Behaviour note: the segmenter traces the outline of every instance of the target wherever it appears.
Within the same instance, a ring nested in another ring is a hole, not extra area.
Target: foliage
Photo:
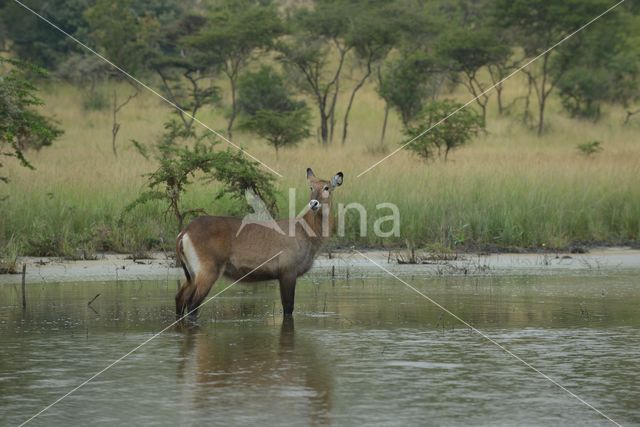
[[[186,128],[190,129],[195,121],[195,116],[203,108],[209,105],[215,105],[221,100],[220,89],[215,83],[220,69],[222,60],[212,52],[204,50],[190,44],[188,39],[206,26],[206,17],[194,14],[185,14],[179,16],[174,20],[164,25],[157,17],[149,17],[146,21],[145,39],[147,40],[148,58],[147,67],[160,77],[163,95],[178,108],[178,113]]]
[[[309,129],[311,122],[311,117],[309,109],[305,107],[290,111],[279,111],[267,109],[263,109],[256,112],[256,114],[246,119],[242,124],[242,128],[255,132],[261,137],[267,140],[269,144],[275,148],[277,154],[280,148],[294,145],[310,135]]]
[[[348,131],[349,117],[356,95],[375,70],[378,70],[393,48],[397,46],[401,38],[399,29],[399,23],[404,14],[402,8],[395,2],[376,2],[372,4],[367,4],[358,14],[353,17],[350,30],[346,37],[348,45],[353,47],[353,51],[356,59],[363,71],[362,77],[357,82],[353,88],[344,114],[343,123],[342,144],[346,142]]]
[[[384,77],[378,90],[381,97],[399,112],[404,127],[408,128],[417,117],[428,99],[436,99],[438,92],[439,84],[443,81],[439,81],[435,71],[438,67],[435,59],[422,53],[416,53],[409,55],[403,56],[388,64]]]
[[[297,101],[292,99],[281,75],[277,73],[273,67],[263,65],[258,71],[245,73],[239,80],[238,87],[238,109],[240,113],[246,116],[252,116],[261,110],[270,110],[282,112],[292,111],[302,107],[305,105],[304,101]]]
[[[420,126],[410,127],[404,132],[411,141],[406,148],[424,159],[428,160],[443,154],[445,162],[450,151],[455,149],[465,144],[483,128],[484,124],[481,116],[472,109],[465,108],[459,109],[463,105],[447,100],[431,102],[421,111],[418,122]],[[401,144],[406,144],[406,141]]]
[[[558,80],[558,92],[564,108],[574,117],[599,120],[602,105],[607,102],[623,105],[626,109],[640,97],[640,48],[630,35],[634,33],[640,37],[639,32],[630,16],[619,13],[609,18],[607,25],[594,24],[590,31],[579,35],[581,42],[571,49],[562,50],[557,56],[553,64],[552,72],[566,63],[567,70]]]
[[[313,10],[303,9],[292,15],[287,23],[290,29],[290,36],[278,42],[277,49],[280,54],[278,58],[283,65],[287,74],[301,91],[311,96],[318,110],[320,138],[324,146],[332,142],[335,125],[335,113],[341,78],[346,57],[353,47],[347,38],[352,18],[360,11],[359,2],[351,2],[344,0],[320,1]]]
[[[288,96],[282,77],[269,67],[263,66],[258,72],[247,73],[240,79],[238,100],[239,110],[242,115],[241,128],[257,133],[261,137],[267,140],[275,149],[277,155],[280,148],[294,145],[310,135],[309,129],[311,120],[311,113],[303,101],[295,101]]]
[[[573,37],[567,41],[558,49],[548,49],[558,42],[566,35],[577,29],[609,8],[610,4],[604,0],[497,0],[493,4],[494,19],[503,29],[513,32],[515,41],[523,48],[526,57],[533,58],[541,56],[537,65],[523,70],[527,74],[534,89],[538,103],[538,115],[537,132],[540,136],[544,130],[544,115],[548,98],[570,67],[571,61],[555,60],[559,53],[578,48],[583,41],[582,37]]]
[[[6,30],[6,34],[11,40],[11,49],[19,59],[53,71],[71,52],[77,52],[77,45],[71,40],[60,32],[54,29],[13,1],[6,1],[4,7],[0,7],[0,19]],[[29,7],[67,32],[85,40],[89,25],[84,18],[83,12],[92,4],[94,0],[36,0],[28,2]]]
[[[202,51],[206,52],[220,60],[222,70],[229,80],[231,97],[231,109],[228,116],[227,132],[231,138],[234,123],[238,110],[236,97],[237,83],[240,74],[253,54],[259,50],[269,50],[273,45],[275,38],[282,34],[284,30],[276,8],[267,1],[243,0],[225,0],[214,7],[208,15],[207,22],[197,33],[189,37],[189,45]]]
[[[92,110],[99,111],[107,109],[109,105],[109,101],[104,91],[99,91],[99,84],[106,81],[111,69],[109,65],[102,60],[91,54],[81,53],[73,53],[65,60],[59,64],[56,72],[56,76],[69,83],[79,86],[87,91],[86,97],[83,101],[83,107],[87,110]]]
[[[455,30],[444,34],[439,41],[437,48],[438,53],[453,71],[460,72],[473,76],[482,68],[490,64],[502,61],[511,54],[509,46],[505,46],[498,38],[496,34],[488,28],[481,28],[473,31],[463,30]]]
[[[574,65],[564,74],[562,78],[558,83],[558,90],[562,105],[572,118],[587,118],[595,121],[599,119],[601,114],[601,105],[603,101],[607,99],[607,96],[611,82],[609,78],[610,74],[605,70],[601,69],[591,69],[578,65]]]
[[[146,47],[138,31],[140,27],[140,21],[133,8],[133,0],[97,0],[94,5],[87,9],[84,14],[85,18],[91,28],[91,38],[100,51],[111,61],[131,74],[136,74],[138,70],[142,68],[145,60]],[[114,74],[119,77],[119,74]]]
[[[586,157],[591,157],[596,154],[600,153],[603,149],[600,141],[594,141],[585,143],[581,144],[578,144],[576,147],[580,153]]]
[[[38,90],[28,77],[36,74],[45,75],[43,70],[20,61],[12,60],[0,57],[0,70],[10,69],[0,75],[0,157],[12,157],[17,159],[23,167],[34,169],[24,155],[24,151],[30,149],[38,150],[49,145],[62,134],[62,130],[50,119],[37,112],[34,107],[42,105],[42,100],[34,93]],[[8,182],[8,177],[0,175],[0,181]],[[0,160],[0,168],[3,164]]]
[[[475,99],[482,111],[483,119],[486,119],[487,104],[491,94],[486,91],[490,84],[482,80],[479,74],[482,69],[504,64],[512,54],[511,49],[499,36],[493,28],[487,28],[453,30],[443,35],[437,45],[437,53],[441,59],[453,73],[462,73],[461,81],[463,85]]]
[[[125,208],[125,212],[129,212],[138,206],[154,201],[160,201],[167,204],[167,212],[171,212],[177,220],[178,228],[182,229],[186,218],[190,215],[204,212],[201,208],[191,209],[185,208],[182,203],[183,195],[194,180],[204,178],[222,183],[224,187],[214,196],[218,199],[226,195],[239,200],[244,200],[245,189],[251,189],[264,200],[268,207],[275,208],[275,196],[272,183],[273,177],[261,171],[256,163],[246,159],[241,152],[221,151],[214,151],[215,143],[210,141],[207,136],[198,137],[195,132],[174,119],[165,123],[165,132],[151,149],[135,140],[134,145],[143,157],[149,157],[151,150],[155,160],[159,165],[157,169],[148,175],[147,189]],[[190,140],[194,140],[193,147],[184,144]]]

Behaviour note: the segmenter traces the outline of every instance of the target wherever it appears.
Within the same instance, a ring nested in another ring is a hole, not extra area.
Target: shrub
[[[589,158],[602,151],[603,149],[600,141],[594,141],[585,143],[581,144],[578,144],[576,147],[581,154]]]
[[[449,152],[465,144],[485,126],[481,116],[471,108],[461,108],[462,104],[447,100],[431,102],[424,107],[415,122],[420,122],[420,125],[408,127],[405,133],[411,142],[406,147],[419,156],[426,160],[442,156],[447,161]],[[401,145],[408,144],[405,140]]]

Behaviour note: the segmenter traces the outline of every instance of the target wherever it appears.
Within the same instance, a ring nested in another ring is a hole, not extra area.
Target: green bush
[[[447,100],[443,101],[433,101],[425,106],[415,121],[420,124],[416,126],[409,126],[405,133],[411,142],[406,146],[409,150],[426,160],[442,156],[446,162],[451,151],[465,144],[485,126],[481,116],[471,108],[461,108],[462,104]],[[406,141],[400,143],[405,146]]]

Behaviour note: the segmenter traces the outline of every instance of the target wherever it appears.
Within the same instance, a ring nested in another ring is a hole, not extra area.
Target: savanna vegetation
[[[408,244],[466,249],[565,248],[575,244],[637,244],[640,234],[640,29],[637,5],[624,3],[552,51],[546,49],[613,5],[607,1],[398,0],[380,1],[164,1],[149,3],[136,0],[34,0],[27,4],[163,95],[162,99],[95,57],[15,3],[7,2],[0,10],[1,71],[0,150],[4,155],[0,174],[10,181],[0,184],[0,251],[6,260],[25,255],[91,258],[99,251],[131,252],[138,256],[152,250],[171,250],[177,228],[198,213],[239,214],[246,209],[242,191],[252,187],[281,215],[288,215],[288,187],[297,188],[298,211],[306,201],[305,168],[311,165],[323,177],[342,169],[346,180],[334,202],[359,202],[367,208],[369,231],[362,237],[356,211],[347,212],[346,236],[333,238],[333,246],[389,247]],[[372,232],[376,217],[390,214],[376,204],[394,202],[401,211],[401,235],[381,238]],[[279,177],[216,137],[203,124],[231,140],[284,176]],[[356,176],[407,142],[407,147],[360,177]],[[539,55],[536,61],[501,84],[501,80]],[[15,117],[23,117],[21,134],[12,131]],[[477,96],[476,100],[437,126],[430,128]]]

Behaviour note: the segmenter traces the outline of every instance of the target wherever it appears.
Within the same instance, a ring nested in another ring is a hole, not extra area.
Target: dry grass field
[[[339,143],[342,115],[339,109],[335,143],[324,149],[313,137],[294,148],[282,150],[277,160],[273,149],[253,135],[236,132],[234,141],[285,176],[276,181],[282,193],[281,210],[286,215],[288,187],[296,187],[299,209],[307,199],[305,167],[312,166],[319,176],[328,177],[340,170],[345,173],[345,183],[334,195],[335,203],[359,202],[369,210],[367,237],[359,237],[357,217],[349,215],[346,236],[334,239],[334,245],[383,246],[406,245],[473,248],[563,248],[575,243],[633,244],[640,237],[640,146],[638,121],[622,127],[622,111],[607,111],[598,124],[568,118],[556,101],[549,106],[546,136],[539,138],[521,123],[519,113],[500,118],[495,111],[495,99],[491,101],[486,133],[452,154],[448,162],[425,162],[403,150],[358,179],[357,175],[396,147],[404,139],[397,115],[392,111],[384,147],[378,144],[384,108],[372,85],[366,85],[359,94],[351,116],[349,139],[344,146]],[[142,207],[120,221],[123,207],[132,201],[145,186],[144,174],[154,169],[154,163],[139,156],[129,140],[151,141],[162,132],[162,123],[172,110],[152,93],[144,92],[122,111],[117,158],[111,152],[111,111],[87,111],[82,108],[84,94],[80,89],[52,82],[42,90],[46,113],[57,119],[66,132],[52,147],[27,154],[37,171],[7,165],[12,182],[0,190],[8,198],[0,204],[0,238],[5,256],[20,254],[89,257],[98,250],[137,252],[172,246],[175,226],[159,204]],[[376,211],[375,205],[384,202],[397,203],[401,213],[401,236],[382,239],[373,235],[371,226],[377,215],[389,215],[389,210]],[[185,204],[223,214],[230,209],[229,201],[214,201],[215,185],[196,184],[186,195]],[[222,108],[209,108],[198,118],[217,130],[226,128]],[[576,144],[599,140],[605,150],[589,159],[577,152]],[[525,90],[524,86],[516,77],[504,87],[507,101]],[[465,102],[470,95],[459,90],[449,96]],[[343,86],[347,91],[351,83],[345,80]]]

